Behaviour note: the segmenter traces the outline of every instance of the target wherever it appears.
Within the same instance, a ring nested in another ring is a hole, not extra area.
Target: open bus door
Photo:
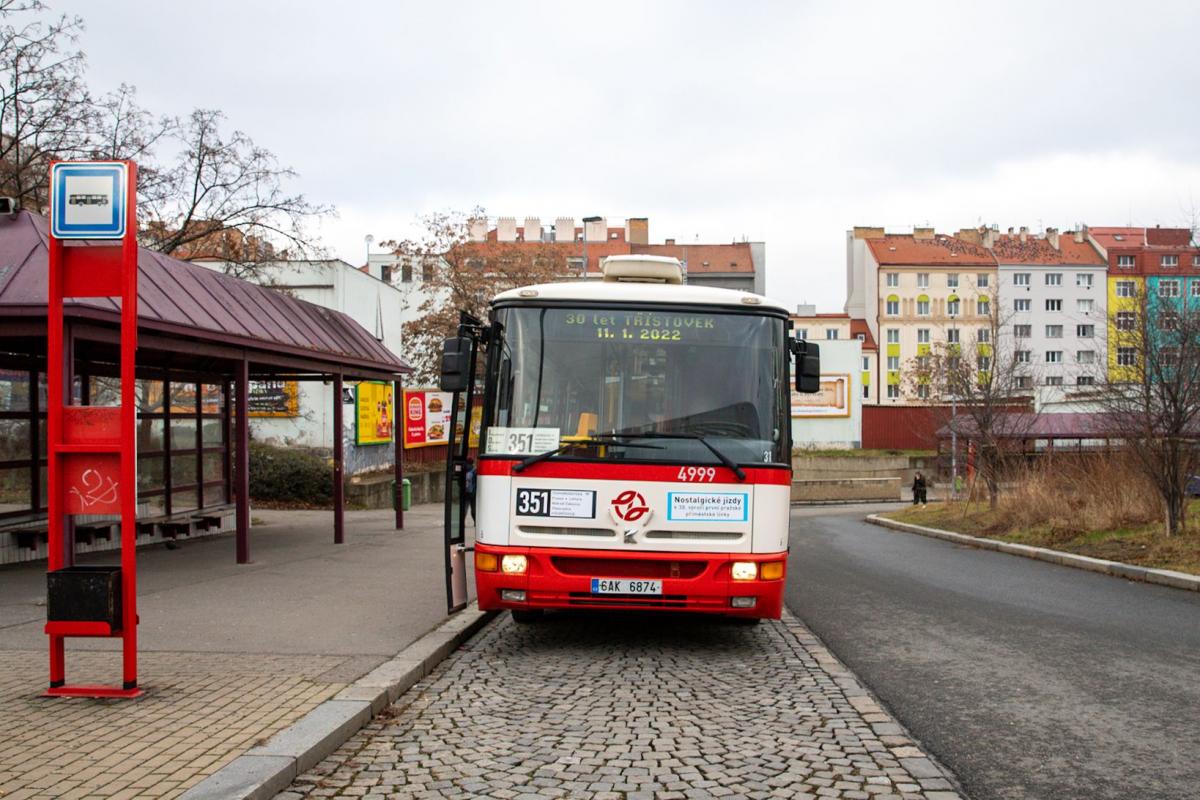
[[[444,340],[439,389],[452,394],[451,413],[448,435],[444,511],[445,575],[448,612],[452,613],[465,607],[468,601],[467,554],[472,548],[466,542],[466,515],[469,498],[467,487],[468,472],[472,465],[469,458],[470,436],[470,414],[475,398],[475,380],[478,352],[483,333],[482,321],[465,312],[460,312],[458,335]]]

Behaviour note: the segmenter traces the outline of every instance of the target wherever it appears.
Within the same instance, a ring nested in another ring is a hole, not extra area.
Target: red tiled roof
[[[676,257],[682,261],[687,260],[687,273],[740,273],[753,274],[754,268],[749,243],[741,242],[726,244],[697,244],[685,245],[649,244],[645,245],[629,244],[629,253],[669,256]]]
[[[1146,245],[1151,246],[1182,247],[1189,247],[1192,243],[1192,231],[1187,228],[1160,228],[1156,227],[1145,229]]]
[[[880,238],[868,239],[867,243],[879,265],[910,266],[982,266],[995,267],[996,259],[984,248],[951,236],[939,234],[929,239],[918,239],[911,235],[890,234]]]
[[[856,339],[859,334],[864,335],[863,350],[876,350],[877,346],[874,340],[869,326],[865,319],[851,319],[851,337]]]
[[[1018,235],[1002,234],[998,236],[990,249],[999,263],[1004,264],[1054,265],[1061,264],[1071,264],[1105,266],[1105,262],[1094,248],[1087,242],[1077,243],[1070,231],[1059,235],[1059,249],[1054,248],[1046,238],[1030,236],[1023,243]]]
[[[1138,227],[1110,227],[1089,227],[1088,230],[1092,237],[1105,249],[1112,247],[1141,247],[1146,244],[1145,229]]]

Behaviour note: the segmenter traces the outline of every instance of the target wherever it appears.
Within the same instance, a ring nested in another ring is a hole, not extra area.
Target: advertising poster
[[[248,416],[253,417],[265,417],[278,418],[299,416],[298,381],[254,381],[249,384],[248,397]]]
[[[820,391],[815,394],[803,394],[793,391],[791,395],[791,416],[795,418],[816,417],[850,417],[850,376],[846,374],[825,374],[820,376]]]
[[[404,390],[404,447],[411,448],[447,444],[449,439],[448,430],[450,421],[452,394],[430,390]]]
[[[395,416],[393,392],[393,384],[386,382],[362,382],[356,386],[356,445],[378,445],[391,443]]]

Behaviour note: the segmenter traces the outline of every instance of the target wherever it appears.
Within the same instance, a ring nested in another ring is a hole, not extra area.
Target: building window
[[[1014,286],[1023,286],[1027,287],[1031,285],[1031,273],[1014,273]]]
[[[987,288],[989,285],[989,274],[977,274],[976,288]]]
[[[930,301],[927,299],[918,299],[917,304],[917,314],[923,316],[928,316],[930,313]]]
[[[887,356],[887,369],[890,371],[898,371],[900,367],[900,360],[899,356]]]
[[[1091,313],[1094,309],[1094,300],[1090,299],[1077,299],[1077,312],[1086,314]]]
[[[957,373],[961,368],[961,357],[957,356],[951,356],[947,361],[948,372]]]
[[[947,300],[947,314],[950,316],[957,316],[960,312],[960,301],[956,298]]]
[[[989,328],[980,328],[977,333],[976,343],[981,344],[988,344],[991,340],[990,334],[991,332]]]
[[[796,329],[796,338],[799,340],[807,340],[808,336],[808,331],[804,328]]]
[[[411,283],[413,279],[413,269],[411,263],[406,263],[402,265],[401,272],[401,279],[403,283]]]
[[[1063,385],[1063,380],[1062,376],[1046,376],[1045,381],[1045,386],[1059,386]]]
[[[1032,378],[1026,375],[1016,376],[1016,388],[1023,389],[1032,388]]]
[[[1082,375],[1077,377],[1076,382],[1076,386],[1092,386],[1095,384],[1095,380],[1093,376],[1084,376]]]
[[[930,344],[930,329],[917,329],[917,338],[918,344]]]
[[[960,341],[959,330],[956,328],[951,328],[946,331],[947,339],[947,343],[952,344],[958,344]]]
[[[1200,266],[1200,255],[1192,255],[1192,266],[1195,267]]]
[[[899,315],[899,300],[889,298],[886,302],[886,314],[890,316],[895,316]]]
[[[1193,280],[1190,284],[1190,291],[1191,297],[1196,298],[1200,298],[1200,280]]]
[[[1137,362],[1137,358],[1136,349],[1132,347],[1119,347],[1117,350],[1117,365],[1128,367],[1135,366]]]
[[[866,337],[864,333],[858,333],[855,337],[857,340],[861,342],[865,342]]]
[[[888,384],[887,389],[886,395],[888,399],[898,399],[900,395],[899,390],[899,384]]]
[[[1174,332],[1178,330],[1180,325],[1181,320],[1180,316],[1177,312],[1170,310],[1165,310],[1160,313],[1159,321],[1161,330]]]
[[[1160,259],[1160,266],[1164,268],[1173,268],[1178,267],[1178,255],[1162,255]]]
[[[1130,298],[1136,297],[1135,282],[1127,280],[1116,280],[1115,291],[1117,297]]]
[[[886,330],[886,340],[888,344],[899,344],[900,338],[900,333],[899,329],[890,328]]]
[[[1080,364],[1091,364],[1095,363],[1095,351],[1089,350],[1084,350],[1082,351],[1077,351],[1076,356],[1076,362]]]
[[[1131,269],[1135,267],[1135,257],[1132,255],[1117,255],[1117,264],[1118,268],[1122,268]]]
[[[1016,299],[1014,302],[1014,312],[1027,312],[1031,311],[1031,300],[1027,298],[1023,299]]]
[[[1134,311],[1119,311],[1116,315],[1116,327],[1118,331],[1133,331],[1135,327],[1136,316]]]
[[[982,316],[987,316],[989,313],[989,299],[986,297],[977,298],[977,315]]]
[[[1029,324],[1018,324],[1013,326],[1014,334],[1014,338],[1030,338],[1032,334],[1032,326]]]
[[[990,370],[991,364],[991,360],[989,356],[982,355],[977,357],[977,367],[980,372],[986,372]]]
[[[917,395],[919,399],[928,399],[930,394],[929,388],[928,384],[920,383],[917,387]]]
[[[870,361],[869,357],[864,356],[861,360],[862,364],[861,371],[870,371]]]
[[[959,275],[953,273],[951,274],[947,274],[946,278],[947,282],[947,287],[953,289],[958,288],[959,284]],[[1200,259],[1200,256],[1196,257]]]
[[[837,340],[839,332],[837,328],[828,328],[825,332],[826,340]]]
[[[1045,286],[1062,286],[1062,273],[1047,273],[1045,276]]]
[[[1062,310],[1062,299],[1046,299],[1045,304],[1045,310],[1049,312],[1056,312]]]
[[[886,274],[886,286],[890,288],[894,288],[899,286],[899,273],[890,272]]]
[[[1063,325],[1047,325],[1045,328],[1045,334],[1046,338],[1062,338],[1063,334]]]
[[[1089,289],[1093,287],[1093,275],[1089,273],[1076,273],[1076,287],[1085,288]]]
[[[434,264],[431,260],[427,260],[422,263],[422,282],[429,282],[433,280],[434,276]]]
[[[929,273],[917,273],[917,288],[929,288]]]
[[[1027,350],[1020,350],[1014,352],[1015,363],[1026,364],[1031,363],[1031,351]]]
[[[1164,298],[1176,298],[1181,296],[1180,289],[1180,283],[1178,279],[1166,279],[1159,281],[1157,291],[1159,297]]]
[[[862,396],[865,400],[870,398],[870,384],[863,384],[862,389]]]
[[[1095,326],[1091,324],[1078,324],[1076,327],[1076,336],[1079,338],[1093,338],[1095,333]]]
[[[1045,363],[1049,364],[1062,362],[1062,351],[1045,351]]]

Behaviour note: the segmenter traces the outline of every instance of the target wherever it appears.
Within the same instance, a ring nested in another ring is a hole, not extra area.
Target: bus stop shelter
[[[174,535],[205,527],[227,512],[235,516],[237,563],[249,562],[249,384],[255,380],[315,381],[333,384],[334,542],[343,542],[344,435],[342,389],[345,381],[384,381],[394,384],[394,408],[399,406],[401,378],[412,370],[350,317],[270,289],[145,249],[138,250],[138,290],[138,529]],[[24,210],[0,219],[0,544],[36,548],[46,537],[46,459],[45,430],[48,240],[46,219]],[[65,304],[64,372],[75,404],[90,405],[114,404],[118,396],[119,299],[72,299]],[[67,526],[65,552],[73,554],[75,541],[114,535],[115,520],[82,518]],[[399,488],[402,466],[400,436],[395,438],[395,478]],[[397,501],[396,524],[402,526],[401,505]]]

